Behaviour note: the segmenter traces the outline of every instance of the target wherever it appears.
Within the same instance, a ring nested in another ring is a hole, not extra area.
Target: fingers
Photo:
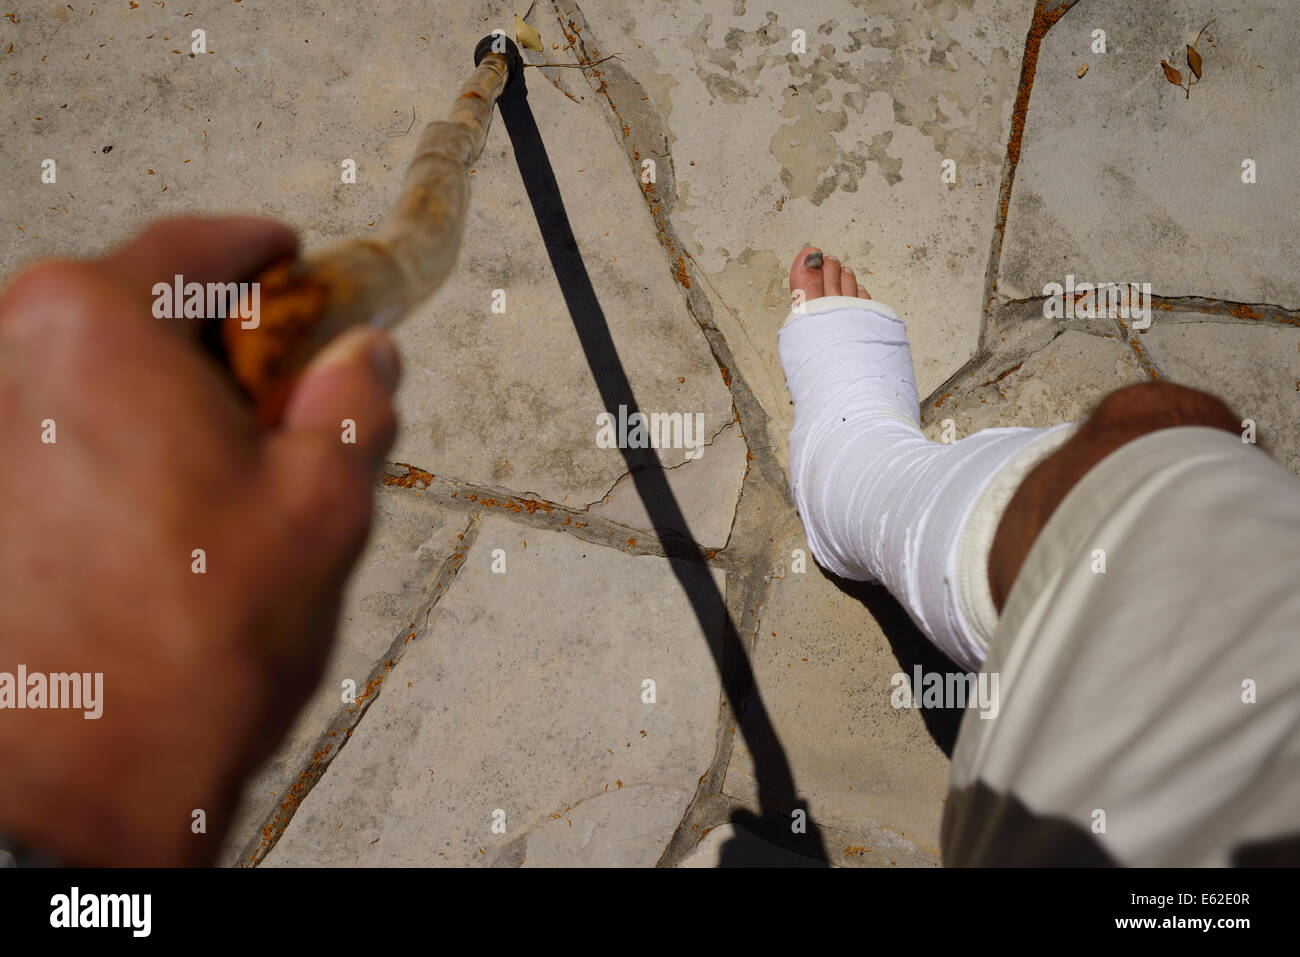
[[[374,479],[395,438],[396,422],[391,399],[400,375],[399,357],[388,336],[379,331],[359,326],[341,335],[316,357],[299,378],[287,402],[279,431],[269,434],[272,473],[281,505],[306,523],[336,520],[345,537],[364,529],[368,519]]]
[[[289,228],[273,220],[258,217],[234,216],[221,218],[188,217],[163,220],[149,227],[136,237],[99,260],[103,270],[143,300],[152,301],[154,284],[161,282],[172,284],[179,274],[185,283],[231,282],[250,279],[260,268],[279,258],[293,255],[297,249],[297,238]]]

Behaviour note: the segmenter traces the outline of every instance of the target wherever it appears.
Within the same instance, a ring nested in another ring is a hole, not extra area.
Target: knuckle
[[[59,260],[49,260],[29,266],[21,271],[4,287],[0,300],[0,309],[7,313],[11,310],[25,308],[46,303],[80,284],[91,270],[86,264]]]
[[[30,267],[16,276],[0,294],[0,327],[40,336],[49,336],[78,331],[102,312],[94,305],[97,298],[108,290],[110,284],[91,264],[58,260],[44,262]]]

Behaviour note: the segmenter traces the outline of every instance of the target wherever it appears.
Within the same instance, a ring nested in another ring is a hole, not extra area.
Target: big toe
[[[789,279],[791,291],[797,305],[800,300],[805,301],[824,296],[822,252],[816,247],[809,246],[803,249],[796,257],[791,267]]]

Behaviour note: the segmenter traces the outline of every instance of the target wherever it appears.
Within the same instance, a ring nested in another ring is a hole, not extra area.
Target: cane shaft
[[[255,403],[261,419],[268,424],[277,422],[295,377],[315,353],[339,333],[354,325],[391,326],[441,286],[455,264],[464,230],[469,197],[469,166],[482,150],[496,101],[510,77],[511,59],[500,53],[487,53],[462,88],[447,119],[431,122],[424,128],[395,207],[383,226],[373,235],[353,239],[295,261],[276,264],[256,278],[260,285],[260,310],[255,323],[232,316],[223,321],[223,340],[230,370]]]

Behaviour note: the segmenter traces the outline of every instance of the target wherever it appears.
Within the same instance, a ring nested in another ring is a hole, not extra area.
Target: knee
[[[1144,382],[1123,387],[1108,394],[1100,401],[1086,425],[1090,430],[1141,433],[1179,426],[1207,426],[1236,432],[1240,427],[1240,418],[1218,397],[1206,392],[1168,382]]]
[[[1208,393],[1167,382],[1146,382],[1123,387],[1106,395],[1077,433],[1040,464],[1022,482],[1000,519],[989,560],[989,582],[996,609],[1001,609],[1020,568],[1038,534],[1062,500],[1087,471],[1120,446],[1157,430],[1182,426],[1206,426],[1238,433],[1241,421],[1223,401]]]

